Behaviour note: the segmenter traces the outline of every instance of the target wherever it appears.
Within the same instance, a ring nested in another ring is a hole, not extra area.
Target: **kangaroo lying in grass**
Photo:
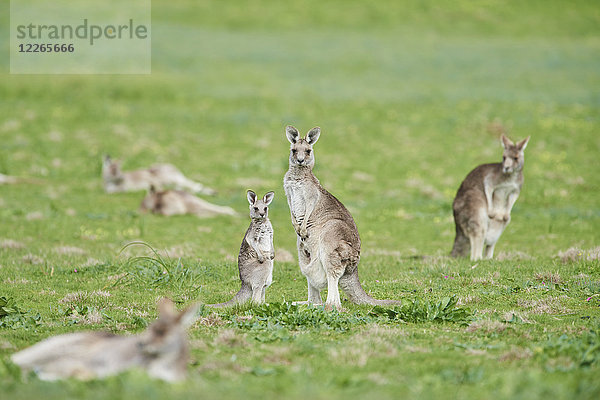
[[[215,194],[214,190],[204,186],[200,183],[191,180],[187,178],[174,166],[170,164],[158,164],[154,165],[149,168],[125,172],[121,171],[121,162],[118,160],[112,160],[108,155],[104,157],[103,164],[102,173],[105,191],[109,193],[148,190],[152,184],[157,188],[173,187],[176,189],[184,189],[196,193],[211,195]]]
[[[193,305],[178,313],[171,301],[165,298],[158,303],[159,318],[149,326],[147,330],[140,334],[131,336],[121,336],[106,332],[81,332],[61,335],[48,338],[26,349],[12,355],[11,360],[25,371],[35,371],[41,380],[52,380],[68,378],[88,379],[105,377],[117,374],[131,368],[140,368],[146,371],[150,376],[167,381],[177,381],[185,378],[189,354],[186,330],[196,319],[198,304]]]
[[[322,187],[312,171],[315,163],[313,147],[320,135],[320,128],[315,128],[308,132],[306,138],[301,138],[296,128],[289,125],[286,129],[286,135],[291,145],[289,159],[289,168],[284,178],[284,187],[290,209],[292,224],[297,234],[299,265],[308,282],[308,301],[303,303],[322,304],[320,291],[327,288],[326,307],[341,308],[338,283],[352,302],[359,304],[386,305],[402,303],[394,300],[377,300],[368,295],[361,286],[358,275],[361,243],[356,225],[350,213],[339,200]]]
[[[482,253],[485,249],[485,258],[489,259],[493,257],[494,247],[500,236],[510,221],[510,212],[520,193],[523,181],[524,150],[529,142],[530,136],[515,144],[502,134],[501,138],[504,149],[502,163],[482,164],[469,173],[459,188],[453,203],[453,210],[456,227],[456,236],[451,255],[455,257],[465,256],[470,253],[470,260],[478,260],[482,258]]]
[[[275,256],[273,244],[273,229],[268,216],[268,206],[273,200],[274,192],[268,192],[262,199],[258,198],[254,192],[249,189],[247,196],[250,206],[250,212],[251,222],[242,242],[239,253],[238,260],[239,273],[241,281],[241,288],[235,296],[228,302],[210,305],[214,307],[226,307],[244,303],[250,300],[257,304],[264,303],[266,289],[272,282],[273,260]]]
[[[140,207],[140,211],[145,212],[150,212],[167,216],[186,214],[192,214],[201,217],[209,217],[217,215],[230,215],[234,216],[238,214],[230,207],[215,205],[184,191],[175,190],[157,191],[153,185],[151,185],[149,191],[142,201]]]

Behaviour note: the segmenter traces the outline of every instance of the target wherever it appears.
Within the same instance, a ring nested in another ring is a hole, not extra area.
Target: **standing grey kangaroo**
[[[516,144],[502,134],[501,141],[504,148],[502,163],[482,164],[469,173],[459,188],[453,203],[453,210],[456,228],[456,236],[451,255],[455,257],[466,256],[470,253],[470,260],[478,260],[482,258],[482,254],[485,250],[484,258],[492,259],[495,245],[503,231],[511,220],[510,212],[520,193],[523,181],[524,150],[529,142],[530,136]]]
[[[305,138],[301,138],[296,128],[289,125],[286,129],[286,136],[291,144],[289,158],[289,169],[285,175],[283,184],[291,214],[292,224],[297,234],[297,241],[299,264],[302,273],[306,276],[308,284],[308,300],[302,303],[322,304],[321,290],[328,288],[325,306],[329,309],[334,307],[340,310],[341,304],[338,283],[351,301],[358,304],[386,305],[391,304],[401,304],[400,301],[374,299],[365,292],[360,283],[358,273],[361,243],[356,225],[350,213],[343,204],[323,187],[312,172],[315,162],[313,147],[320,135],[320,128],[316,127],[309,131]]]
[[[157,188],[161,189],[172,186],[176,189],[184,189],[196,193],[200,193],[210,195],[215,194],[214,190],[190,179],[184,176],[182,172],[171,164],[155,164],[148,168],[125,172],[121,170],[121,162],[118,160],[113,160],[110,156],[106,155],[103,160],[102,174],[103,178],[105,191],[111,193],[148,190],[152,184]]]
[[[241,288],[235,296],[228,302],[211,305],[213,307],[226,307],[244,303],[250,300],[257,304],[264,303],[266,288],[272,284],[273,260],[275,256],[273,241],[273,229],[268,216],[268,206],[273,200],[274,192],[267,192],[261,200],[253,191],[248,190],[247,197],[249,203],[251,222],[242,242],[239,253],[238,260],[239,273],[241,281]]]
[[[189,353],[186,332],[186,328],[193,324],[197,317],[198,304],[194,304],[181,312],[177,312],[172,301],[165,298],[158,303],[159,318],[149,326],[147,330],[139,334],[130,336],[121,336],[106,332],[80,332],[60,335],[48,338],[30,347],[12,355],[11,360],[25,371],[35,371],[41,380],[52,380],[68,378],[88,379],[99,378],[117,374],[131,368],[137,367],[146,370],[150,376],[168,381],[176,381],[185,378]]]

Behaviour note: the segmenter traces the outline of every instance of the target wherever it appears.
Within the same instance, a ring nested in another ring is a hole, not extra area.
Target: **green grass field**
[[[0,294],[21,310],[0,318],[0,399],[285,398],[293,399],[392,398],[598,399],[600,393],[600,263],[597,249],[600,241],[600,8],[593,1],[457,1],[444,5],[434,1],[379,2],[369,5],[357,1],[235,2],[153,1],[151,76],[32,76],[8,75],[9,60],[3,58],[0,87],[0,173],[26,178],[28,182],[0,186]],[[239,288],[237,253],[248,224],[246,190],[276,191],[270,210],[278,256],[295,253],[295,238],[282,185],[288,157],[287,123],[304,133],[317,124],[323,130],[316,149],[315,175],[353,212],[362,240],[360,279],[371,296],[405,300],[399,314],[345,303],[343,314],[280,304],[306,298],[306,283],[295,261],[276,261],[267,306],[220,311],[202,309],[199,321],[190,329],[192,352],[188,381],[174,385],[153,381],[137,370],[104,381],[47,383],[18,373],[8,356],[50,335],[82,330],[108,330],[124,334],[139,332],[156,317],[156,299],[167,295],[183,305],[227,301]],[[474,263],[448,258],[454,235],[451,203],[461,181],[477,164],[500,161],[502,149],[498,137],[503,131],[516,140],[532,135],[526,151],[524,187],[512,213],[512,221],[497,244],[495,260]],[[124,169],[144,167],[156,162],[172,162],[189,176],[219,191],[210,201],[235,208],[243,217],[194,218],[142,215],[137,212],[143,193],[105,194],[100,180],[102,154],[124,159]],[[145,241],[168,257],[169,272],[130,258],[148,251],[140,246],[118,253],[128,242]],[[3,53],[8,54],[8,4],[0,3]],[[557,254],[572,247],[583,250],[564,262]],[[438,303],[447,297],[458,301],[458,311]]]

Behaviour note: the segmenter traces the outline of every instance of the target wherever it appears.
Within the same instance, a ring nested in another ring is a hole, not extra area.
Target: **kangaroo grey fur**
[[[176,312],[173,303],[167,299],[162,299],[159,303],[159,318],[149,326],[147,330],[140,334],[131,336],[121,336],[106,332],[78,332],[51,337],[12,355],[11,360],[25,371],[35,371],[41,380],[53,380],[69,378],[85,379],[102,378],[117,374],[131,368],[140,368],[146,371],[150,376],[167,381],[177,381],[185,378],[189,353],[186,330],[196,319],[198,304],[192,305],[180,313]]]
[[[250,300],[254,303],[259,304],[264,303],[266,289],[272,282],[273,260],[275,256],[273,241],[273,229],[268,216],[268,206],[273,200],[274,192],[268,192],[262,199],[258,198],[254,192],[249,189],[247,196],[249,203],[251,222],[242,242],[239,253],[238,260],[239,273],[241,282],[241,288],[235,296],[228,302],[210,305],[214,307],[226,307],[244,303]]]
[[[188,190],[195,193],[200,193],[210,195],[215,194],[214,190],[187,178],[174,166],[170,164],[158,164],[154,165],[149,168],[125,172],[121,170],[121,161],[117,160],[112,160],[110,156],[106,155],[103,160],[103,164],[102,173],[105,191],[109,193],[125,192],[147,190],[153,185],[158,188],[173,187],[176,189],[181,189]]]
[[[140,212],[150,212],[167,216],[187,214],[192,214],[201,217],[209,217],[217,215],[230,215],[234,216],[238,214],[230,207],[215,205],[184,191],[175,190],[157,191],[152,184],[150,189],[142,201],[140,208]]]
[[[459,188],[453,203],[453,211],[456,228],[456,236],[451,254],[455,257],[467,256],[470,252],[470,259],[474,261],[481,259],[483,251],[485,259],[492,259],[495,245],[511,218],[511,210],[521,191],[523,180],[524,150],[529,142],[530,136],[515,144],[502,134],[501,141],[504,148],[502,163],[482,164],[469,173]]]
[[[320,127],[313,128],[305,138],[301,138],[296,128],[289,125],[286,129],[286,136],[290,143],[289,169],[285,175],[283,184],[291,214],[292,224],[297,234],[297,244],[300,270],[307,277],[308,287],[308,299],[305,303],[322,304],[320,290],[328,289],[325,305],[329,308],[341,308],[338,283],[352,302],[359,304],[384,305],[402,303],[394,300],[377,300],[368,295],[361,286],[358,275],[358,267],[360,256],[361,243],[356,225],[350,213],[343,204],[323,187],[312,172],[315,162],[313,147],[320,135]]]

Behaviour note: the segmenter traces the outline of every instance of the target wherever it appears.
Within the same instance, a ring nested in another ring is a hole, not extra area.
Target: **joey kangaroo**
[[[140,206],[140,211],[145,212],[149,211],[153,213],[161,214],[167,216],[186,214],[192,214],[201,217],[209,217],[222,214],[234,216],[238,214],[230,207],[215,205],[184,191],[175,190],[157,191],[152,184],[147,194],[144,198]]]
[[[511,219],[510,212],[520,193],[523,181],[524,150],[529,142],[530,136],[516,144],[502,134],[501,141],[504,148],[502,163],[482,164],[469,173],[459,188],[453,203],[453,210],[456,228],[456,236],[451,255],[455,257],[466,256],[470,253],[470,260],[478,260],[482,258],[482,253],[485,249],[485,259],[493,258],[494,246]]]
[[[41,380],[52,380],[68,378],[89,379],[107,377],[135,367],[143,369],[151,376],[167,381],[176,381],[185,378],[189,353],[186,332],[186,328],[192,325],[197,317],[197,303],[179,313],[175,310],[173,302],[165,298],[158,302],[159,318],[150,325],[147,330],[137,335],[129,336],[121,336],[106,332],[78,332],[51,337],[12,355],[12,361],[26,371],[35,371]]]
[[[273,244],[273,229],[268,216],[268,206],[273,200],[274,192],[269,192],[260,200],[253,191],[248,190],[247,195],[250,206],[250,212],[251,222],[242,242],[238,258],[239,273],[241,281],[241,288],[235,296],[228,302],[210,305],[214,307],[226,307],[244,303],[250,300],[257,304],[264,303],[266,289],[272,282],[273,260],[275,256]]]
[[[306,276],[308,284],[308,299],[306,303],[322,304],[320,291],[327,288],[326,307],[341,308],[338,283],[352,302],[359,304],[383,305],[402,303],[394,300],[377,300],[368,295],[361,286],[358,275],[361,243],[356,225],[350,213],[343,204],[323,187],[312,172],[315,162],[313,147],[320,135],[320,128],[316,127],[309,131],[305,138],[301,138],[296,128],[289,125],[286,129],[286,135],[291,145],[289,159],[289,169],[285,175],[283,184],[291,214],[292,224],[297,234],[297,241],[299,264],[302,273]]]
[[[149,168],[125,172],[121,171],[121,161],[117,160],[113,160],[110,156],[106,155],[103,160],[102,174],[103,178],[105,191],[109,193],[148,190],[151,185],[160,188],[171,186],[177,189],[184,189],[196,193],[211,195],[215,194],[214,190],[204,186],[200,183],[191,180],[186,177],[174,166],[170,164],[158,164],[154,165]]]

